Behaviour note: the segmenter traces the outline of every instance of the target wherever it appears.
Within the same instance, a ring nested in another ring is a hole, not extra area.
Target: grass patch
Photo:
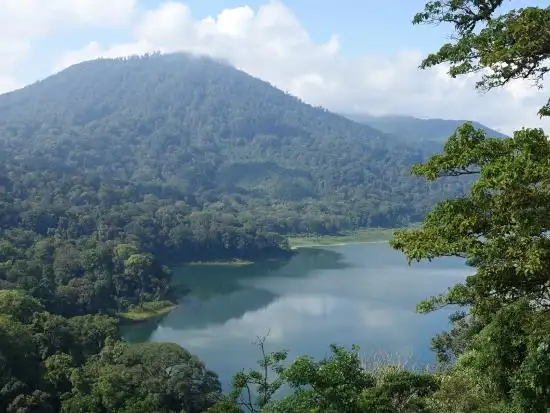
[[[342,234],[321,236],[315,235],[295,236],[289,237],[289,244],[292,249],[298,248],[322,246],[341,245],[359,243],[382,242],[386,242],[390,240],[396,230],[397,229],[384,229],[365,229],[347,232]]]
[[[145,302],[139,305],[133,306],[126,311],[118,314],[119,318],[125,321],[134,322],[150,320],[167,314],[175,308],[176,308],[176,304],[167,300],[157,301]]]
[[[246,260],[235,259],[233,260],[208,261],[203,261],[191,262],[186,265],[197,266],[245,266],[253,264],[254,262]]]

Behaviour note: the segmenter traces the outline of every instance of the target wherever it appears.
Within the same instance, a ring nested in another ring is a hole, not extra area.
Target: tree
[[[147,343],[131,345],[109,339],[98,357],[90,357],[79,369],[74,369],[70,375],[72,389],[62,400],[62,411],[67,413],[80,412],[86,405],[86,411],[101,413],[105,411],[116,413],[160,412],[173,413],[185,412],[194,413],[205,411],[221,399],[221,387],[217,376],[206,368],[200,360],[176,344],[166,343]]]
[[[447,176],[480,175],[467,196],[441,202],[427,215],[422,228],[397,232],[391,246],[404,252],[410,260],[432,259],[443,256],[455,256],[464,258],[476,268],[476,272],[463,283],[451,288],[447,294],[435,297],[419,306],[422,311],[432,310],[451,304],[472,306],[472,315],[489,316],[505,305],[526,297],[535,305],[548,308],[550,295],[547,269],[550,264],[550,240],[545,233],[550,230],[550,146],[543,131],[539,129],[525,129],[514,133],[513,138],[505,139],[487,138],[483,131],[476,130],[469,124],[464,124],[448,141],[442,154],[436,155],[424,164],[413,167],[412,172],[432,180]]]
[[[261,358],[258,362],[260,370],[251,370],[247,372],[243,371],[235,374],[232,381],[233,389],[231,393],[230,398],[234,400],[233,404],[229,403],[226,409],[240,407],[247,412],[252,413],[258,413],[272,402],[273,395],[280,389],[283,384],[283,380],[281,376],[285,370],[282,364],[286,359],[288,354],[287,350],[283,350],[267,353],[265,343],[269,332],[265,337],[257,337],[256,344],[261,354]]]
[[[55,413],[55,410],[50,403],[51,396],[49,394],[35,389],[31,394],[21,394],[17,396],[7,409],[7,413]]]
[[[431,1],[426,4],[425,9],[414,17],[413,24],[432,24],[449,23],[455,26],[454,43],[446,43],[437,52],[425,57],[420,68],[427,68],[443,63],[450,64],[449,74],[453,77],[470,73],[483,73],[476,86],[479,90],[489,90],[503,86],[516,79],[527,79],[533,81],[534,85],[541,87],[544,77],[550,69],[547,64],[550,53],[550,7],[539,7],[535,6],[512,10],[500,15],[496,15],[505,0],[448,0],[444,1]],[[550,115],[550,100],[538,111],[541,116]]]
[[[276,404],[276,411],[344,412],[361,411],[362,405],[363,391],[376,385],[374,377],[363,369],[360,360],[357,346],[350,351],[338,346],[332,345],[330,357],[320,361],[315,361],[309,357],[300,357],[283,372],[282,376],[294,391],[293,395]]]
[[[236,374],[233,379],[233,391],[210,409],[208,412],[293,413],[297,412],[320,413],[340,412],[407,413],[432,412],[426,407],[430,397],[438,388],[437,379],[429,374],[405,371],[400,365],[386,365],[380,368],[366,369],[360,359],[358,346],[353,346],[350,350],[331,344],[329,357],[317,361],[305,355],[284,366],[287,356],[287,351],[266,352],[265,343],[267,337],[260,337],[257,342],[261,357],[258,370],[243,371]]]
[[[57,353],[44,360],[44,364],[45,370],[44,379],[55,389],[58,394],[63,394],[70,390],[70,382],[69,378],[73,368],[73,359],[70,355],[63,353]]]
[[[15,290],[0,290],[0,314],[12,315],[16,320],[26,323],[30,322],[34,314],[43,310],[43,308],[37,300],[31,297],[23,291]]]
[[[456,360],[456,364],[442,376],[439,389],[430,401],[435,412],[523,412],[546,413],[550,407],[550,381],[548,376],[550,332],[550,287],[548,272],[550,262],[550,142],[542,129],[520,129],[510,138],[490,138],[470,124],[463,124],[449,139],[442,152],[424,163],[413,167],[412,172],[432,182],[444,177],[475,175],[477,179],[466,196],[440,202],[428,213],[421,228],[397,232],[391,242],[393,247],[405,253],[410,261],[450,256],[464,258],[476,271],[446,293],[420,303],[417,309],[422,312],[432,311],[447,305],[468,307],[452,316],[453,330],[436,338],[433,344],[442,360]],[[486,90],[502,86],[515,79],[531,79],[540,83],[549,69],[544,64],[550,53],[550,8],[529,7],[494,16],[503,0],[450,0],[429,2],[424,11],[415,17],[414,23],[452,23],[455,28],[455,43],[449,43],[423,61],[422,68],[448,62],[451,76],[483,72],[477,87]],[[550,102],[539,111],[540,115],[550,115]]]
[[[4,315],[0,315],[0,411],[7,411],[8,407],[14,399],[36,386],[40,382],[42,366],[40,364],[40,358],[34,340],[33,333],[28,325],[21,323],[12,317]],[[19,400],[18,405],[24,405],[25,401]]]

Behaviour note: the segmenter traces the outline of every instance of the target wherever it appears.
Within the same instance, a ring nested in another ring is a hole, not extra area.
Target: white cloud
[[[53,32],[75,30],[87,27],[123,26],[130,24],[137,9],[137,0],[0,0],[0,92],[12,89],[21,85],[15,76],[21,64],[35,65],[32,59],[32,46],[35,41]]]
[[[270,2],[255,9],[245,6],[222,10],[218,15],[200,19],[194,18],[190,9],[181,1],[167,1],[154,9],[140,11],[136,0],[56,0],[48,2],[37,0],[0,0],[0,24],[8,18],[12,23],[21,19],[33,28],[13,56],[24,55],[28,50],[28,42],[58,24],[68,27],[79,25],[128,25],[133,40],[125,44],[103,45],[92,39],[82,49],[68,51],[58,58],[56,69],[84,60],[100,57],[122,56],[159,50],[163,52],[184,51],[209,55],[225,59],[244,70],[300,97],[310,103],[324,106],[335,111],[365,111],[377,114],[394,113],[409,114],[422,117],[461,118],[475,119],[508,132],[522,126],[550,126],[550,122],[538,119],[536,112],[545,100],[545,93],[520,82],[511,85],[507,88],[482,95],[474,90],[475,77],[455,79],[448,78],[444,66],[423,72],[417,68],[422,56],[418,51],[408,50],[397,51],[389,57],[366,52],[360,57],[349,57],[341,54],[338,36],[333,36],[324,42],[315,42],[288,7],[279,2]],[[0,78],[13,78],[13,64],[1,62],[0,67]],[[0,54],[8,56],[10,52],[0,42]],[[21,26],[12,24],[12,39]],[[0,35],[5,32],[6,28],[0,28]],[[7,5],[8,12],[1,8]]]

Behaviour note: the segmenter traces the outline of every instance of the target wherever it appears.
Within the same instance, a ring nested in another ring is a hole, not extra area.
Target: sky
[[[75,63],[100,57],[118,57],[155,51],[168,52],[181,51],[204,54],[224,59],[241,69],[303,99],[310,104],[321,105],[335,112],[410,115],[419,117],[475,120],[507,133],[524,126],[550,128],[550,120],[540,120],[536,113],[548,97],[549,89],[540,90],[525,82],[516,82],[503,89],[482,94],[474,89],[475,76],[450,79],[445,66],[424,70],[417,69],[422,57],[448,40],[453,30],[447,26],[413,26],[411,20],[415,13],[422,10],[426,0],[241,0],[0,0],[0,92],[7,92],[44,78]],[[530,5],[549,6],[550,0],[505,0],[506,8]]]

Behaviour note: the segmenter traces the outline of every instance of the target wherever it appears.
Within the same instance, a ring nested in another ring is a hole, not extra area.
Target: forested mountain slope
[[[0,136],[4,159],[15,159],[22,164],[55,174],[95,179],[103,185],[127,187],[162,198],[184,201],[190,208],[243,212],[253,221],[263,220],[263,227],[281,233],[317,231],[329,232],[345,226],[390,226],[418,220],[435,200],[445,196],[439,187],[428,188],[422,181],[408,176],[409,165],[424,159],[424,149],[415,145],[405,147],[382,137],[382,133],[323,110],[309,106],[271,86],[240,71],[209,59],[178,54],[118,60],[101,60],[79,64],[36,84],[0,97]],[[70,206],[86,202],[73,190]]]
[[[362,124],[368,125],[381,131],[413,142],[433,141],[443,143],[447,141],[448,137],[452,135],[458,127],[466,121],[462,120],[430,119],[421,119],[410,116],[391,115],[383,116],[374,116],[366,114],[344,114],[343,116]],[[486,126],[474,121],[470,121],[475,128],[484,130],[488,136],[492,137],[503,138],[507,136]]]
[[[26,88],[0,96],[0,288],[21,288],[31,292],[49,312],[72,315],[114,310],[169,296],[167,263],[173,260],[182,261],[259,257],[287,250],[286,233],[329,233],[364,226],[399,226],[419,220],[436,200],[464,189],[462,183],[427,185],[423,180],[409,176],[409,166],[423,160],[431,149],[418,145],[406,145],[376,130],[303,103],[264,82],[224,64],[183,54],[94,61],[80,64]]]

